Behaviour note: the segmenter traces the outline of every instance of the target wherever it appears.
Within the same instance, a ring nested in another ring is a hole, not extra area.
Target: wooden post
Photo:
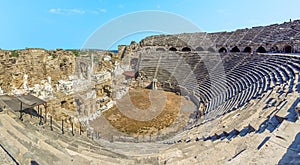
[[[64,120],[62,120],[62,124],[61,131],[62,129],[62,134],[64,134]]]
[[[40,113],[39,104],[38,107],[38,113],[37,111],[38,116],[38,118]]]
[[[39,125],[42,125],[42,109],[40,109],[40,120]]]
[[[40,114],[40,105],[38,105],[38,115],[41,115]],[[38,116],[38,117],[39,117],[40,116]]]
[[[50,116],[50,127],[51,131],[53,131],[52,120],[52,116]]]
[[[80,124],[79,133],[81,136],[81,123],[78,124]]]
[[[94,132],[92,132],[91,137],[92,135],[92,140],[94,140],[94,136],[93,138],[94,134]]]
[[[30,108],[30,116],[32,119],[32,108]]]
[[[46,124],[47,120],[47,104],[45,102],[44,106],[45,110],[45,117],[44,121]]]
[[[23,117],[22,111],[20,111],[20,116],[19,118],[22,122],[23,120],[22,115]]]
[[[23,120],[22,115],[23,117],[22,108],[23,108],[22,105],[23,103],[21,101],[20,108],[20,118],[19,118],[22,122]]]
[[[73,121],[71,126],[72,128],[72,134],[74,137],[74,126]]]

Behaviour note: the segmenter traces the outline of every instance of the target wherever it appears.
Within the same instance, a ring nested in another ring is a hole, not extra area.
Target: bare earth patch
[[[151,103],[149,97],[150,91],[145,89],[140,89],[141,88],[132,90],[129,91],[130,99],[132,103],[136,108],[144,110],[148,109],[151,105]]]
[[[114,107],[109,110],[104,112],[103,115],[110,123],[112,126],[122,132],[126,133],[130,135],[146,135],[154,133],[167,127],[171,125],[177,117],[180,111],[181,101],[182,97],[170,92],[165,92],[166,98],[167,96],[166,104],[162,112],[157,116],[153,119],[148,121],[140,121],[132,119],[126,116],[121,112],[119,111],[117,107]],[[151,106],[151,103],[149,99],[149,89],[131,89],[129,93],[130,95],[131,101],[137,108],[145,110]]]

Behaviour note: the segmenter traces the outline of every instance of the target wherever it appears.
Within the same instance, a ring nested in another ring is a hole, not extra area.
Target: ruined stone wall
[[[57,84],[59,79],[66,79],[69,75],[73,74],[75,67],[75,56],[72,51],[56,50],[32,49],[27,49],[23,50],[17,50],[13,51],[9,50],[0,50],[0,86],[7,92],[11,91],[14,87],[18,89],[22,88],[24,74],[28,74],[28,86],[32,88],[34,84],[39,84],[42,80],[46,80],[49,75],[52,79],[52,85]]]
[[[54,119],[59,121],[60,120],[69,116],[77,116],[76,108],[76,104],[74,99],[74,95],[72,94],[68,95],[61,93],[57,93],[57,97],[52,99],[47,102],[48,108],[47,107],[47,112],[51,114],[54,118]]]
[[[280,24],[275,24],[267,26],[261,26],[250,28],[243,29],[239,29],[235,31],[229,32],[225,32],[207,33],[203,32],[193,33],[189,33],[170,35],[163,35],[151,36],[147,37],[140,42],[140,46],[146,49],[156,47],[157,50],[187,51],[190,49],[192,51],[200,51],[223,52],[265,52],[260,50],[263,49],[267,52],[281,52],[285,53],[296,52],[300,52],[300,20],[294,20],[296,21],[287,22]]]

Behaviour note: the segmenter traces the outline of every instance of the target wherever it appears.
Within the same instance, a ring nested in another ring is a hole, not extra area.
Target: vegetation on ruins
[[[73,54],[77,57],[81,56],[80,55],[80,51],[78,50],[72,50]]]
[[[56,58],[57,56],[57,54],[51,54],[52,58]]]
[[[16,50],[12,50],[14,51],[11,51],[10,57],[19,57],[19,54]]]

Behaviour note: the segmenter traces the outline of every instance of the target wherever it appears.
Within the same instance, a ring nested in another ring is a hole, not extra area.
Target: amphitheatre
[[[146,37],[138,43],[133,41],[130,45],[119,45],[117,52],[90,49],[80,50],[48,50],[37,48],[28,48],[21,50],[0,50],[0,164],[300,164],[300,124],[299,120],[300,106],[299,102],[300,82],[299,76],[300,68],[300,20],[291,21],[272,25],[240,29],[230,32],[207,33],[203,32],[168,35],[157,35]]]

